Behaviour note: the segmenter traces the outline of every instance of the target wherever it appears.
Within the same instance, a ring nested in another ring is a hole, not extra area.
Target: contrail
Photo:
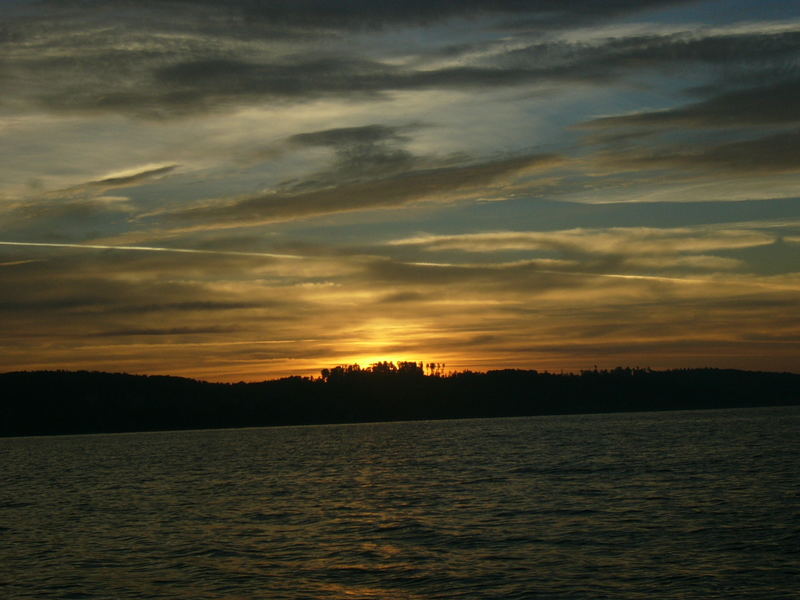
[[[543,269],[537,269],[536,273],[541,273],[577,277],[587,277],[630,280],[659,281],[683,284],[697,284],[736,285],[781,290],[798,291],[798,286],[764,281],[725,280],[710,278],[696,278],[669,276],[627,274]],[[409,262],[410,265],[437,267],[448,267],[471,266],[444,263],[422,262]]]
[[[202,254],[237,256],[261,257],[287,259],[302,259],[306,257],[298,255],[272,253],[235,251],[211,250],[180,248],[140,246],[124,246],[89,244],[53,243],[35,242],[22,242],[0,241],[0,245],[13,246],[68,248],[112,250],[179,253]]]

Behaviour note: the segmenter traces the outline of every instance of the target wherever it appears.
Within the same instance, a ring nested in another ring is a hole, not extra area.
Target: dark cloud
[[[378,304],[402,304],[411,303],[413,304],[433,300],[435,300],[435,296],[422,294],[417,292],[397,292],[388,294],[378,300]]]
[[[236,58],[215,58],[184,60],[155,70],[156,89],[164,89],[159,99],[162,103],[185,104],[189,102],[188,92],[200,96],[199,102],[207,97],[223,99],[244,96],[271,97],[275,98],[314,97],[326,94],[347,93],[374,93],[391,87],[390,81],[402,72],[399,68],[360,58],[344,56],[316,57],[308,54],[292,57],[284,62],[258,62]],[[126,95],[121,95],[118,102],[126,102]]]
[[[138,328],[118,330],[108,330],[92,334],[92,337],[118,337],[141,336],[173,336],[180,335],[233,333],[240,330],[234,327],[174,327],[172,328]]]
[[[377,124],[358,127],[339,128],[296,134],[288,139],[289,143],[301,146],[318,147],[329,147],[337,154],[334,163],[328,170],[312,176],[307,180],[292,187],[296,190],[311,187],[341,183],[347,181],[387,176],[411,170],[422,163],[420,158],[397,146],[409,140],[403,133],[417,127],[393,127]]]
[[[494,52],[487,58],[469,58],[463,65],[431,68],[425,62],[441,52],[433,48],[421,48],[417,67],[386,60],[378,40],[370,59],[338,37],[301,38],[286,43],[272,33],[283,29],[341,29],[429,23],[451,17],[526,14],[536,23],[568,26],[677,2],[605,2],[586,0],[579,2],[436,2],[426,3],[320,2],[302,3],[192,3],[200,12],[169,19],[170,11],[182,11],[182,3],[56,3],[53,9],[71,16],[64,21],[42,16],[28,43],[8,54],[4,73],[6,89],[14,91],[2,99],[8,105],[35,105],[56,111],[116,112],[151,118],[169,118],[251,102],[296,102],[324,97],[377,98],[390,91],[436,89],[477,89],[537,83],[609,81],[637,69],[684,68],[690,61],[761,72],[768,68],[797,64],[798,34],[793,32],[728,35],[656,35],[612,38],[591,43],[540,42],[517,48],[527,37],[521,35],[513,50]],[[245,52],[233,39],[243,35],[260,45]],[[473,50],[474,44],[456,48],[445,46],[445,54]],[[21,19],[20,29],[32,29],[31,19]],[[96,27],[89,27],[79,17],[85,14]]]
[[[252,101],[304,101],[327,97],[346,97],[352,99],[379,99],[388,91],[447,89],[473,89],[553,81],[599,79],[608,78],[609,65],[598,65],[592,74],[585,68],[565,68],[549,69],[533,67],[519,68],[488,66],[467,66],[425,70],[415,70],[349,56],[318,58],[299,55],[293,58],[292,62],[270,63],[257,63],[242,59],[205,59],[180,62],[156,69],[154,73],[155,82],[145,81],[139,90],[112,88],[102,95],[90,91],[64,95],[53,93],[41,96],[40,100],[50,109],[128,112],[144,116],[165,118]]]
[[[124,304],[110,308],[105,312],[116,314],[174,313],[189,312],[187,313],[234,311],[253,309],[263,309],[271,303],[232,301],[184,301],[182,302]]]
[[[26,312],[55,311],[66,311],[71,312],[75,309],[82,309],[98,307],[103,305],[103,301],[92,295],[73,295],[69,297],[46,299],[4,300],[0,300],[0,311],[7,312],[17,315],[17,318],[21,318]]]
[[[49,110],[71,112],[114,112],[149,118],[173,118],[195,113],[223,109],[239,104],[258,101],[287,102],[304,101],[333,96],[376,99],[389,90],[422,89],[443,86],[471,86],[500,79],[513,83],[520,75],[475,68],[472,73],[422,73],[408,72],[398,67],[346,55],[317,58],[312,51],[281,62],[256,62],[252,59],[213,56],[198,58],[182,53],[165,52],[158,59],[150,60],[135,73],[109,72],[108,65],[128,57],[101,58],[102,67],[87,66],[66,80],[60,68],[46,69],[40,66],[38,77],[49,80],[49,85],[31,89],[23,82],[25,75],[10,79],[9,84],[14,85],[32,102]],[[75,77],[84,80],[84,85],[74,86]],[[30,65],[23,65],[20,70],[30,70]]]
[[[667,148],[657,153],[645,154],[641,151],[633,153],[609,154],[604,157],[605,162],[627,168],[675,168],[706,171],[710,176],[723,170],[731,174],[748,175],[792,173],[800,172],[800,129],[747,140],[714,145],[693,145],[681,144],[680,147]]]
[[[166,65],[158,65],[168,57],[152,63],[152,81],[140,74],[141,85],[133,86],[111,74],[107,82],[98,82],[98,89],[88,88],[40,94],[39,100],[51,108],[71,110],[123,111],[165,117],[227,105],[232,102],[302,100],[331,96],[375,98],[386,92],[402,90],[487,88],[536,83],[606,81],[618,78],[632,70],[675,67],[684,69],[688,61],[745,66],[797,55],[800,34],[751,34],[747,35],[698,38],[676,35],[612,39],[593,44],[570,44],[563,42],[538,44],[493,56],[482,63],[436,69],[403,67],[341,53],[320,57],[311,50],[275,62],[232,56],[210,56],[197,58],[181,53],[171,57]]]
[[[180,11],[187,4],[194,10],[198,7],[212,7],[221,17],[225,16],[238,22],[266,24],[278,27],[303,30],[329,30],[369,29],[410,25],[424,25],[448,19],[511,15],[524,15],[526,26],[569,26],[652,9],[684,4],[693,0],[574,0],[566,4],[560,0],[497,0],[490,2],[483,0],[408,0],[404,2],[376,2],[369,0],[273,0],[266,2],[258,0],[236,0],[220,3],[210,0],[173,0],[170,4]],[[166,4],[155,0],[140,0],[136,2],[80,1],[74,0],[66,2],[62,0],[52,4],[109,10],[118,7],[159,8]]]
[[[36,338],[46,338],[48,351],[57,351],[58,344],[74,345],[77,340],[84,339],[86,344],[97,344],[100,337],[113,343],[133,337],[152,338],[154,343],[161,343],[172,336],[213,339],[223,342],[230,340],[232,332],[246,332],[269,323],[285,325],[308,314],[308,307],[294,298],[290,287],[274,290],[267,286],[239,285],[235,279],[229,279],[225,285],[210,283],[207,279],[216,272],[213,267],[200,272],[191,255],[185,255],[185,269],[171,261],[140,264],[138,253],[117,252],[114,261],[108,253],[93,251],[67,252],[52,247],[48,253],[38,252],[29,255],[48,256],[42,260],[2,268],[3,285],[0,289],[0,309],[4,323],[2,342],[16,348],[37,347]],[[229,267],[228,272],[242,272]]]
[[[336,187],[298,193],[271,193],[218,202],[155,215],[161,219],[188,227],[217,228],[247,226],[350,211],[398,207],[421,200],[439,198],[446,199],[452,194],[474,191],[482,186],[509,180],[531,169],[545,169],[556,165],[562,159],[552,154],[534,154],[472,165],[408,171],[391,177],[344,184]]]
[[[666,128],[678,126],[695,128],[718,127],[736,127],[756,125],[776,125],[800,121],[800,103],[793,100],[800,97],[800,79],[793,79],[763,86],[727,92],[699,102],[672,109],[601,118],[587,122],[582,126],[590,128],[636,127],[645,128]]]
[[[800,51],[800,32],[763,32],[732,34],[707,34],[699,33],[684,33],[611,38],[601,44],[595,57],[599,61],[610,60],[618,67],[643,68],[674,65],[684,69],[690,62],[726,65],[733,67],[751,65],[761,67],[775,63],[792,64]]]
[[[565,81],[580,82],[612,80],[632,70],[684,68],[690,62],[724,65],[729,69],[761,68],[776,61],[796,62],[799,53],[800,33],[753,33],[753,34],[704,36],[681,34],[612,38],[592,43],[570,43],[559,41],[535,44],[506,52],[497,53],[476,63],[455,67],[413,69],[344,55],[313,59],[299,54],[287,63],[257,63],[234,58],[198,60],[172,64],[158,71],[156,76],[164,85],[175,87],[171,92],[162,96],[161,102],[178,105],[187,101],[187,96],[181,92],[181,85],[198,93],[196,103],[213,98],[220,100],[249,96],[280,98],[297,98],[336,94],[375,96],[387,91],[429,89],[465,89]]]
[[[406,139],[401,134],[402,128],[376,124],[364,126],[343,128],[336,128],[293,135],[289,138],[289,142],[307,146],[321,146],[338,147],[344,145],[372,145],[389,141],[394,141]]]
[[[735,34],[688,32],[610,37],[581,42],[554,40],[536,43],[506,51],[495,41],[486,42],[483,49],[494,49],[487,58],[478,61],[479,65],[510,69],[521,69],[546,79],[574,79],[618,76],[629,71],[657,69],[666,73],[674,70],[683,71],[689,66],[703,64],[723,66],[727,70],[759,73],[763,82],[765,67],[775,67],[774,76],[781,76],[778,67],[794,65],[800,51],[800,33],[794,32],[773,33],[769,31]],[[462,52],[465,57],[482,48],[473,44],[458,48],[444,47],[444,55],[457,55]]]
[[[0,212],[0,235],[4,240],[17,241],[62,242],[73,242],[83,240],[88,236],[96,235],[100,232],[126,227],[131,207],[123,200],[108,201],[102,198],[45,198],[16,203]]]

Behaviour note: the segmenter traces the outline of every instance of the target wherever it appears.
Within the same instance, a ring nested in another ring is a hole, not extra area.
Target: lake
[[[12,599],[110,598],[231,599],[631,599],[795,599],[800,578],[800,407],[556,416],[0,439],[3,488],[0,494],[0,597]]]

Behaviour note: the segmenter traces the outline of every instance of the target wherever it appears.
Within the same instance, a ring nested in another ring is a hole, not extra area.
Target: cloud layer
[[[795,369],[799,342],[800,136],[799,87],[800,19],[780,3],[736,3],[737,10],[721,11],[711,0],[427,2],[388,3],[314,0],[266,2],[20,1],[3,8],[0,116],[0,319],[1,368],[83,368],[173,373],[228,381],[310,372],[345,361],[432,360],[458,368],[520,367],[570,369],[621,364]]]

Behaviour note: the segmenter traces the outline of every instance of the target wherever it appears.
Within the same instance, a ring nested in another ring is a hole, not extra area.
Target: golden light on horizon
[[[363,367],[380,362],[394,362],[403,361],[420,362],[420,352],[410,350],[409,347],[417,346],[420,340],[425,339],[429,334],[425,326],[416,323],[412,323],[390,318],[380,317],[369,320],[361,327],[352,332],[352,337],[344,343],[346,350],[335,357],[339,364],[358,364]]]
[[[668,1],[626,3],[642,18],[634,29],[621,25],[611,38],[587,25],[598,11],[555,12],[516,2],[507,14],[558,21],[552,37],[533,43],[530,32],[510,27],[502,1],[488,11],[457,2],[420,20],[414,10],[377,11],[363,22],[360,10],[325,8],[331,35],[321,35],[312,7],[287,14],[266,29],[291,35],[254,36],[250,3],[205,3],[199,14],[184,15],[179,5],[129,1],[124,15],[71,4],[64,16],[22,0],[4,10],[9,66],[17,84],[9,87],[0,124],[6,144],[0,166],[0,370],[65,369],[179,375],[217,382],[317,375],[325,367],[386,362],[446,363],[446,371],[505,369],[576,370],[599,364],[797,370],[800,224],[797,114],[780,100],[797,96],[800,83],[781,66],[797,60],[795,12],[753,3],[735,14],[646,15]],[[319,56],[337,57],[314,76]],[[609,8],[600,23],[612,23],[620,8]],[[43,54],[69,62],[66,72]],[[740,41],[742,52],[717,52]],[[758,82],[751,77],[755,65],[766,73]],[[29,44],[33,30],[51,32]],[[741,86],[722,85],[718,72]],[[357,23],[359,44],[349,41]]]

